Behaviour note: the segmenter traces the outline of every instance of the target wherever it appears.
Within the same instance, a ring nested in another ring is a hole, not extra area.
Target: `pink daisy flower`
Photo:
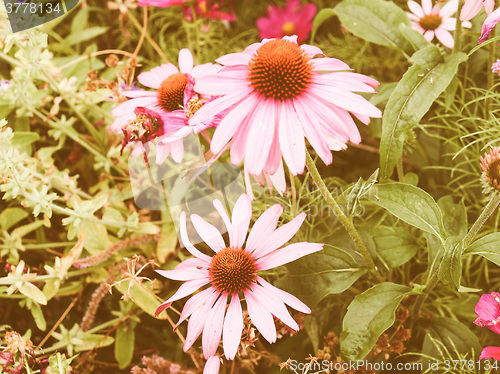
[[[193,89],[195,80],[207,74],[213,74],[219,70],[220,66],[213,64],[206,64],[193,67],[193,57],[189,49],[182,49],[179,53],[179,70],[175,65],[168,63],[154,68],[150,71],[139,74],[138,81],[144,86],[155,89],[155,91],[136,89],[123,92],[123,95],[130,99],[113,109],[111,113],[116,118],[111,127],[114,131],[119,132],[136,120],[136,107],[143,107],[158,113],[163,123],[162,134],[157,144],[157,163],[161,164],[171,152],[174,161],[179,163],[182,159],[184,150],[183,143],[183,138],[196,130],[200,132],[213,124],[215,119],[211,118],[197,128],[188,127],[188,121],[209,97],[205,96],[199,96]],[[132,155],[138,155],[146,151],[142,142],[137,142]]]
[[[493,63],[491,68],[493,73],[499,74],[500,76],[500,59],[497,59],[497,61]]]
[[[413,0],[408,1],[409,10],[413,13],[408,13],[408,16],[411,21],[413,28],[423,34],[426,40],[430,42],[436,37],[443,45],[449,48],[453,48],[454,44],[454,39],[449,31],[455,30],[456,20],[452,15],[457,12],[458,6],[458,0],[449,0],[442,8],[437,4],[432,7],[432,0],[422,0],[422,4],[421,6]],[[467,21],[462,23],[462,27],[471,27],[471,23]]]
[[[256,23],[259,30],[259,35],[261,39],[270,38],[281,38],[285,36],[297,35],[297,42],[301,42],[307,38],[313,26],[313,19],[317,11],[315,4],[307,4],[302,7],[299,0],[288,0],[285,7],[279,7],[274,5],[270,5],[266,17],[259,18]]]
[[[202,107],[189,122],[196,125],[220,113],[224,115],[214,133],[211,145],[212,153],[218,153],[231,140],[231,162],[238,165],[245,157],[245,168],[251,175],[259,175],[264,171],[272,176],[276,172],[283,157],[290,171],[295,175],[303,173],[305,165],[306,138],[326,165],[332,162],[331,150],[344,150],[346,142],[360,143],[361,137],[350,112],[363,123],[368,124],[371,117],[382,117],[381,111],[353,91],[373,93],[379,84],[376,80],[360,74],[353,73],[347,64],[335,58],[312,58],[318,55],[325,56],[319,48],[309,45],[298,45],[296,36],[279,39],[267,39],[249,46],[242,52],[225,55],[216,61],[225,66],[217,74],[204,77],[196,81],[195,88],[197,92],[221,96]]]
[[[495,0],[465,0],[464,6],[462,8],[460,15],[460,21],[468,21],[475,17],[480,11],[483,7],[488,15],[493,11],[495,4]]]
[[[201,252],[192,245],[187,235],[186,216],[184,212],[180,215],[180,236],[183,244],[194,257],[184,261],[173,270],[156,270],[159,274],[173,280],[186,281],[175,294],[157,308],[156,315],[168,308],[174,301],[182,299],[204,286],[208,287],[192,296],[185,304],[176,327],[189,317],[187,334],[183,349],[187,351],[203,331],[202,342],[203,352],[211,373],[218,371],[218,359],[216,353],[222,336],[224,354],[228,360],[233,360],[237,352],[243,327],[242,294],[252,323],[270,344],[276,341],[277,335],[273,317],[277,318],[292,329],[298,332],[299,326],[290,315],[285,304],[303,313],[310,313],[310,309],[295,297],[273,286],[258,275],[258,272],[275,268],[322,249],[322,244],[304,242],[296,243],[280,248],[293,237],[305,219],[306,214],[302,213],[290,222],[276,229],[278,221],[283,209],[280,205],[275,205],[266,210],[256,221],[244,245],[252,215],[250,197],[245,194],[239,198],[234,207],[231,221],[220,201],[214,200],[213,204],[225,223],[230,238],[227,246],[219,231],[197,215],[191,215],[191,221],[198,234],[215,253],[212,257]]]
[[[493,29],[500,20],[500,8],[498,8],[490,14],[488,16],[485,20],[482,26],[481,33],[481,35],[478,41],[479,44],[483,43],[484,41],[488,39]]]

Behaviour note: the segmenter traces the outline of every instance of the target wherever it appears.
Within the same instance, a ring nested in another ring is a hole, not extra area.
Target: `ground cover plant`
[[[499,96],[500,55],[495,27],[500,18],[500,3],[493,0],[321,0],[299,1],[206,0],[4,1],[0,6],[0,364],[0,373],[209,373],[494,373],[499,369],[500,349],[500,212],[500,151]]]

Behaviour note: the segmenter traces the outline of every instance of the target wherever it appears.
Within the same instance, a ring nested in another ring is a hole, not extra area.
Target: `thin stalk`
[[[377,269],[373,260],[365,244],[359,234],[353,223],[344,213],[329,191],[316,166],[308,151],[306,151],[306,166],[313,181],[322,196],[325,200],[357,246],[366,263],[367,267],[371,270],[379,282],[384,282],[384,279]]]
[[[456,16],[455,38],[455,40],[453,49],[453,53],[458,53],[461,49],[462,26],[462,21],[461,23],[460,16],[461,10],[464,4],[464,0],[459,0]]]
[[[151,37],[147,31],[146,30],[145,36],[148,41],[151,45],[164,61],[166,63],[170,62],[159,46]],[[132,12],[129,12],[128,15],[130,19],[136,28],[142,33],[143,29],[142,25],[140,23],[133,14]]]
[[[290,179],[291,190],[292,198],[292,213],[294,217],[297,215],[297,192],[295,182],[295,177],[291,172],[289,173]]]
[[[492,194],[488,203],[484,209],[481,214],[474,223],[467,234],[463,241],[464,245],[464,249],[470,245],[478,232],[491,215],[496,209],[500,203],[500,193],[497,192]]]

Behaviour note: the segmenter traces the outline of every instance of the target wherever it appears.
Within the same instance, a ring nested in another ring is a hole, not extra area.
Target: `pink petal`
[[[238,294],[233,294],[225,317],[223,331],[223,346],[225,355],[228,360],[233,360],[237,352],[241,338],[241,334],[243,329],[243,318],[242,309]]]
[[[485,20],[482,26],[481,33],[481,35],[478,41],[479,44],[483,43],[486,39],[488,39],[492,30],[500,20],[500,8],[498,8],[489,15]]]
[[[155,91],[131,90],[133,91],[126,91],[122,92],[122,95],[127,97],[130,98],[150,97],[154,97],[156,100],[157,94],[157,92]]]
[[[208,359],[216,353],[219,343],[220,343],[224,320],[224,316],[227,300],[227,294],[223,292],[215,304],[206,317],[206,322],[203,330],[202,341],[203,352],[206,360]]]
[[[139,106],[150,106],[158,100],[154,97],[146,96],[145,97],[141,97],[128,100],[124,102],[115,108],[111,111],[111,115],[117,117],[130,114],[130,113],[134,113],[135,108]],[[134,116],[135,119],[135,113]]]
[[[218,295],[218,291],[210,287],[196,294],[186,301],[178,321],[174,327],[174,330],[187,318],[197,310],[203,308],[207,304],[213,305]]]
[[[220,360],[219,356],[215,355],[211,357],[207,360],[207,361],[204,368],[203,374],[217,374],[219,373],[220,365]]]
[[[420,18],[424,17],[424,12],[422,8],[419,4],[412,0],[408,1],[408,6],[411,12]]]
[[[175,266],[174,270],[188,269],[192,270],[197,269],[208,269],[209,264],[206,262],[197,258],[188,258],[180,263],[176,266]]]
[[[194,256],[208,263],[210,263],[212,259],[208,256],[204,254],[194,247],[189,240],[187,232],[186,221],[186,216],[185,212],[181,212],[180,217],[180,230],[181,240],[186,249]]]
[[[481,0],[480,1],[476,0],[465,0],[465,2],[461,10],[460,16],[460,20],[463,21],[467,21],[471,19],[477,15],[480,11],[483,5],[483,1]]]
[[[304,170],[306,158],[306,148],[303,131],[299,121],[298,120],[293,107],[290,103],[283,102],[281,109],[279,123],[279,138],[280,148],[284,159],[290,171],[293,175],[302,174]]]
[[[224,240],[218,229],[216,227],[202,219],[199,215],[193,214],[191,216],[191,220],[197,232],[206,244],[207,244],[216,252],[218,252],[226,247]]]
[[[159,315],[162,311],[170,307],[173,302],[189,295],[197,290],[201,287],[210,282],[208,277],[204,279],[200,279],[189,281],[185,283],[180,286],[176,293],[158,307],[155,312],[155,316]]]
[[[484,2],[484,6],[485,10],[488,15],[492,13],[495,5],[495,0],[485,0]]]
[[[211,150],[214,153],[219,153],[234,135],[245,119],[248,116],[254,111],[258,102],[256,95],[249,95],[246,99],[239,104],[238,107],[228,112],[218,125],[212,139]]]
[[[484,348],[479,358],[480,359],[485,359],[492,358],[496,360],[500,360],[500,347],[490,346],[488,346]]]
[[[287,224],[283,225],[276,230],[270,235],[268,236],[267,240],[256,244],[256,248],[253,254],[253,258],[259,258],[271,252],[280,247],[291,239],[296,233],[299,229],[303,222],[306,216],[306,213],[301,213]]]
[[[422,0],[422,8],[424,12],[425,15],[431,14],[432,10],[432,1],[430,0]]]
[[[171,143],[171,152],[173,160],[177,163],[181,163],[183,157],[184,151],[184,147],[183,140],[178,140]]]
[[[190,74],[193,68],[194,63],[192,54],[189,50],[189,49],[183,48],[185,49],[181,49],[179,53],[178,60],[180,72],[186,74]]]
[[[227,232],[229,233],[230,239],[230,243],[235,241],[233,240],[235,239],[231,239],[232,231],[232,225],[228,215],[225,208],[221,202],[217,199],[214,199],[213,204],[215,208],[221,217],[226,227]]]
[[[306,255],[319,251],[323,249],[323,244],[315,243],[304,242],[300,242],[289,245],[281,249],[276,250],[258,259],[255,264],[259,271],[267,270],[283,265],[287,263],[292,262]]]
[[[274,109],[272,100],[265,100],[260,107],[257,107],[253,114],[247,139],[247,150],[245,160],[245,168],[249,174],[256,175],[261,173],[265,165],[270,152],[271,145],[273,141],[275,128],[273,119],[274,115]]]
[[[280,289],[275,287],[267,282],[263,279],[257,275],[257,280],[261,286],[274,294],[278,298],[286,304],[296,310],[306,314],[310,314],[311,312],[310,308],[294,296]]]
[[[157,142],[156,153],[156,164],[159,165],[163,164],[163,163],[167,158],[170,154],[171,148],[170,144],[166,144],[159,142],[158,144]]]
[[[244,293],[247,305],[249,316],[252,322],[266,340],[271,344],[276,342],[276,330],[274,322],[272,315],[264,306],[261,301],[257,299],[256,295],[251,291],[245,288]]]
[[[248,54],[240,53],[230,53],[218,58],[215,61],[220,64],[228,66],[241,65],[248,65],[248,64],[252,58],[252,56]]]
[[[248,80],[244,77],[242,78],[229,76],[219,75],[210,75],[197,80],[196,83],[196,88],[198,92],[210,92],[213,96],[217,96],[230,94],[241,89],[245,89],[249,84]]]
[[[440,9],[439,14],[443,19],[449,17],[458,11],[458,0],[448,0],[448,2]]]
[[[246,194],[242,194],[237,201],[233,209],[232,216],[232,220],[230,240],[230,246],[236,248],[242,248],[248,231],[250,220],[252,216],[251,198]]]
[[[454,40],[452,36],[449,31],[445,30],[445,29],[440,27],[435,30],[435,33],[438,40],[445,46],[451,49],[454,45]]]
[[[178,270],[154,270],[159,274],[171,280],[184,281],[199,279],[202,279],[208,277],[208,271],[206,270],[180,269]]]
[[[285,324],[295,331],[299,331],[299,326],[289,313],[284,303],[271,292],[256,284],[250,286],[252,290],[258,299],[265,302],[262,303],[267,309],[271,314],[280,320]]]
[[[246,245],[246,249],[251,252],[257,247],[257,245],[265,246],[268,238],[276,228],[279,219],[283,211],[283,207],[279,204],[276,204],[267,209],[262,215],[258,218],[253,226],[248,238]]]
[[[150,70],[149,72],[144,72],[138,75],[138,81],[143,85],[147,87],[158,89],[163,81],[167,79],[171,75],[176,73],[180,71],[174,65],[170,63],[166,64],[163,64]]]
[[[435,34],[433,30],[426,30],[424,34],[424,38],[429,42],[433,40]]]
[[[325,55],[321,49],[315,46],[304,44],[300,46],[301,50],[305,52],[305,53],[308,57],[312,58],[319,55],[321,56],[325,56]]]
[[[184,353],[192,346],[199,336],[203,330],[205,325],[207,314],[211,309],[216,299],[219,295],[219,292],[215,292],[215,297],[211,296],[205,304],[201,308],[196,310],[191,316],[189,320],[187,332],[185,341],[183,347]]]
[[[332,58],[328,58],[324,57],[326,58],[319,58],[311,60],[311,62],[313,66],[313,70],[318,71],[325,71],[352,70],[347,64],[342,61],[338,59]]]
[[[272,184],[281,196],[283,196],[283,194],[286,190],[287,186],[286,185],[286,180],[284,172],[283,164],[280,159],[280,164],[277,170],[274,174],[270,175],[269,177],[272,183]]]

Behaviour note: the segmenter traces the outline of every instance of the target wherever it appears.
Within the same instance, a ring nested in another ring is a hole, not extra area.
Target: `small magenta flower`
[[[482,172],[481,181],[483,188],[483,193],[488,194],[496,191],[500,191],[500,147],[494,147],[496,148],[491,148],[489,153],[485,152],[484,157],[480,157],[481,161],[481,166]]]
[[[499,74],[500,76],[500,59],[496,59],[498,60],[496,62],[492,64],[492,72],[495,73]]]
[[[123,136],[121,153],[127,144],[139,142],[144,144],[164,134],[164,129],[163,122],[159,114],[149,109],[142,107],[136,107],[134,111],[137,117],[133,120],[129,120],[122,128]]]
[[[480,327],[486,327],[495,333],[500,334],[500,294],[496,292],[492,292],[491,294],[483,294],[480,298],[479,302],[476,304],[475,311],[477,315],[477,319],[473,322]],[[500,347],[489,346],[484,348],[480,356],[480,359],[493,358],[500,361]]]
[[[443,45],[449,48],[453,48],[454,44],[454,39],[450,32],[455,30],[456,22],[455,18],[450,16],[457,12],[458,4],[458,0],[450,0],[441,8],[438,4],[432,5],[432,0],[422,0],[421,5],[414,1],[410,0],[407,5],[412,13],[407,13],[414,29],[423,34],[425,39],[430,42],[436,37]],[[471,27],[471,23],[467,21],[462,23],[462,27]]]
[[[481,33],[481,35],[478,41],[479,44],[483,43],[486,39],[488,39],[493,29],[500,20],[500,8],[498,8],[490,14],[489,15],[485,20],[482,26]]]
[[[176,327],[189,317],[186,339],[183,348],[186,352],[202,333],[202,346],[204,355],[207,360],[204,373],[217,373],[220,364],[217,352],[222,337],[224,354],[229,361],[235,358],[240,342],[244,323],[242,303],[246,308],[253,325],[269,343],[273,343],[278,339],[274,318],[278,318],[291,329],[298,331],[299,327],[288,311],[286,305],[303,313],[310,313],[310,309],[294,296],[275,287],[258,275],[258,273],[280,266],[322,249],[323,244],[304,242],[295,243],[282,247],[297,233],[307,214],[302,213],[288,223],[276,229],[283,207],[278,204],[267,209],[256,221],[247,237],[248,228],[252,217],[251,197],[243,193],[234,206],[231,221],[219,199],[212,202],[226,225],[229,236],[228,246],[218,229],[197,215],[191,215],[191,221],[198,234],[214,252],[213,256],[206,255],[192,245],[187,235],[186,216],[182,211],[180,218],[180,236],[183,244],[194,257],[183,261],[173,270],[156,270],[160,275],[173,280],[184,281],[176,293],[158,307],[156,315],[170,307],[173,302],[181,299],[205,287],[186,302]]]
[[[317,11],[315,4],[307,4],[302,7],[299,0],[288,0],[285,8],[281,7],[270,5],[266,17],[259,18],[256,23],[259,30],[259,35],[261,39],[274,38],[281,38],[285,36],[297,35],[297,42],[301,42],[307,38],[313,26],[313,19]]]
[[[460,15],[460,19],[463,23],[463,21],[468,21],[475,17],[480,11],[483,7],[488,15],[492,12],[495,5],[495,0],[465,0],[464,6],[462,8]]]

